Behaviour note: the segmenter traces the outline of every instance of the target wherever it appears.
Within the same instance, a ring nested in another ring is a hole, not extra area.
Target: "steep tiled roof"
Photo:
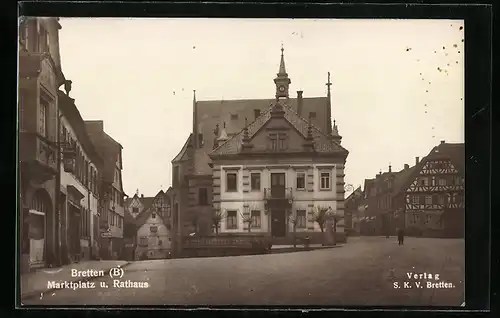
[[[450,159],[455,167],[463,173],[465,166],[465,148],[464,143],[442,143],[432,149],[428,156],[423,159],[445,158]]]
[[[402,190],[406,190],[417,175],[420,172],[427,161],[433,159],[450,159],[454,166],[463,174],[465,167],[465,150],[464,143],[445,143],[443,142],[431,149],[428,155],[421,159],[418,164],[413,167],[406,180],[402,182],[401,186]]]
[[[102,121],[85,121],[86,129],[90,138],[92,142],[95,146],[98,152],[103,159],[104,163],[104,168],[103,179],[107,182],[113,182],[115,170],[116,162],[119,158],[120,153],[122,148],[121,144],[116,141],[106,133],[102,129]]]
[[[393,195],[397,195],[398,194],[402,191],[404,190],[404,185],[405,185],[412,174],[413,171],[415,170],[416,166],[413,166],[402,170],[397,173],[393,181]]]
[[[71,98],[66,94],[61,91],[58,91],[59,104],[59,108],[71,127],[75,133],[77,138],[83,149],[94,163],[100,167],[102,167],[103,163],[103,159],[98,152],[95,146],[91,140],[85,124],[77,107],[74,102],[75,100]]]
[[[313,131],[313,136],[315,141],[314,148],[316,152],[331,153],[342,153],[347,155],[348,151],[335,141],[329,140],[327,135],[316,126],[312,125]],[[283,105],[284,117],[305,139],[307,137],[309,124],[308,121],[301,117],[290,107]],[[243,128],[234,136],[213,151],[210,155],[216,155],[235,154],[239,152],[242,142],[244,133]],[[260,129],[260,128],[270,120],[273,106],[271,106],[253,122],[247,126],[248,134],[251,139]]]
[[[192,138],[192,134],[190,134],[187,139],[180,151],[177,155],[172,161],[172,163],[180,161],[185,160],[187,159],[186,150],[189,143],[191,142]]]
[[[211,161],[208,155],[212,152],[215,138],[214,130],[217,124],[221,127],[226,123],[226,131],[230,137],[234,136],[241,132],[245,125],[245,117],[250,120],[255,119],[255,110],[259,110],[261,116],[257,118],[257,121],[261,120],[262,115],[269,110],[270,106],[275,102],[275,99],[243,99],[239,100],[226,100],[196,101],[198,131],[203,137],[203,145],[194,151],[195,163],[194,175],[211,175],[212,171],[209,165]],[[310,112],[314,112],[316,116],[312,121],[314,126],[318,129],[325,132],[327,131],[327,115],[328,101],[327,97],[314,97],[310,98],[304,97],[302,100],[302,112],[306,118]],[[183,147],[179,153],[172,161],[173,163],[187,159],[187,144],[192,141],[192,133],[187,139]],[[298,109],[298,98],[288,98],[287,103],[288,107],[296,113]]]
[[[204,143],[203,148],[209,152],[213,149],[214,135],[213,131],[218,123],[221,128],[225,121],[226,124],[226,130],[229,136],[231,136],[241,131],[245,125],[245,118],[248,118],[250,122],[255,119],[254,110],[258,110],[262,113],[268,110],[270,105],[274,104],[275,99],[242,99],[240,100],[225,100],[203,101],[197,101],[197,120],[199,132],[203,134]],[[328,104],[328,99],[325,97],[318,97],[308,98],[304,97],[302,100],[303,117],[308,117],[309,112],[315,112],[317,117],[313,120],[313,124],[320,129],[325,132],[327,123],[326,117]],[[297,98],[291,98],[287,100],[287,105],[297,113]]]
[[[168,198],[163,190],[160,190],[156,195],[155,197],[139,197],[137,196],[141,202],[144,208],[142,212],[136,217],[135,224],[139,227],[143,225],[154,210],[151,209],[153,204],[158,197],[163,196],[168,200]]]

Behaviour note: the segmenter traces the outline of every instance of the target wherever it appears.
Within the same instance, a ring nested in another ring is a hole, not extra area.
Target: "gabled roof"
[[[103,159],[104,163],[104,169],[103,178],[105,182],[113,182],[116,164],[116,161],[119,160],[121,151],[123,147],[103,130],[102,121],[85,121],[86,129],[90,138],[92,142],[95,146],[98,152]]]
[[[402,170],[398,172],[393,180],[393,195],[397,195],[398,194],[402,191],[404,191],[404,185],[405,185],[412,174],[416,167],[417,166],[413,166]]]
[[[465,148],[464,143],[448,143],[442,142],[437,146],[432,149],[428,156],[422,160],[441,159],[449,159],[458,170],[464,173],[465,163]]]
[[[135,222],[136,226],[139,227],[143,225],[149,217],[153,211],[152,207],[154,202],[161,196],[162,196],[167,200],[169,199],[168,198],[166,194],[163,190],[161,190],[153,197],[140,197],[136,194],[133,198],[138,198],[143,205],[144,207],[143,211],[136,217]],[[165,222],[165,219],[162,220]]]
[[[458,169],[460,173],[464,174],[465,164],[465,148],[464,143],[449,143],[441,142],[439,145],[432,148],[428,155],[421,159],[418,164],[414,166],[411,172],[408,177],[401,186],[402,190],[406,191],[407,189],[420,172],[424,166],[426,162],[430,160],[443,159],[447,159],[451,160],[452,164]]]
[[[214,141],[216,138],[213,131],[217,125],[221,126],[226,122],[226,131],[230,137],[234,136],[241,132],[245,126],[245,118],[253,119],[255,115],[255,110],[259,110],[262,118],[262,113],[268,111],[275,101],[275,99],[241,99],[239,100],[223,100],[201,101],[196,101],[198,131],[203,137],[203,145],[193,151],[194,155],[194,169],[193,173],[196,175],[212,175],[212,170],[209,164],[211,161],[209,155],[213,150]],[[328,104],[329,106],[327,97],[317,97],[307,98],[302,98],[302,107],[304,115],[312,112],[316,113],[316,118],[312,120],[317,130],[321,130],[326,132],[326,119]],[[192,140],[193,136],[190,134],[179,153],[171,162],[174,163],[188,159],[187,152],[188,145]],[[287,104],[295,113],[298,109],[298,98],[288,98]]]
[[[103,159],[98,152],[94,144],[91,140],[87,131],[86,126],[77,107],[74,102],[75,100],[71,98],[66,94],[61,91],[58,91],[59,108],[63,116],[64,116],[74,132],[78,141],[87,155],[88,155],[90,160],[100,168],[102,168],[104,162]]]
[[[254,111],[258,109],[261,113],[269,109],[270,106],[274,104],[275,99],[240,99],[236,100],[220,100],[196,101],[198,132],[203,134],[204,143],[203,148],[208,153],[212,151],[215,137],[214,130],[217,124],[221,127],[226,122],[226,130],[229,136],[233,136],[242,130],[245,125],[245,118],[248,118],[250,122],[255,119]],[[316,127],[325,132],[327,131],[327,115],[328,101],[327,97],[302,97],[302,115],[307,118],[310,111],[316,113],[316,118],[312,120]],[[298,109],[298,98],[289,98],[286,104],[296,112]]]
[[[339,153],[347,156],[348,151],[337,142],[328,138],[325,132],[321,131],[318,127],[312,125],[312,131],[315,142],[314,145],[315,152],[326,153]],[[235,135],[210,153],[210,157],[214,156],[223,155],[236,154],[240,152],[244,134],[244,128]],[[308,132],[309,122],[300,116],[290,107],[285,104],[281,106],[283,107],[285,120],[301,134],[303,138],[307,138]],[[272,118],[271,113],[274,106],[273,104],[253,122],[247,126],[248,134],[250,139]]]

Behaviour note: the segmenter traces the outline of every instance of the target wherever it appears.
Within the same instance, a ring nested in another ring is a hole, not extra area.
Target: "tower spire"
[[[274,81],[276,85],[276,97],[277,99],[282,98],[288,98],[289,96],[289,86],[291,82],[291,81],[288,77],[286,70],[284,58],[284,49],[282,44],[281,50],[281,54],[279,70],[277,74],[277,76],[274,80]]]
[[[288,74],[287,75],[286,70],[284,58],[284,52],[283,43],[281,46],[281,57],[279,71],[277,75],[280,76],[285,76],[285,78]]]

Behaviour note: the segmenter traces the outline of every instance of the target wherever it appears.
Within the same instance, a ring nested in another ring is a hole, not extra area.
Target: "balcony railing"
[[[284,188],[281,187],[277,188],[268,188],[264,189],[264,200],[281,199],[287,199],[289,200],[293,198],[292,193],[292,188]]]
[[[23,132],[19,134],[19,158],[21,162],[33,163],[40,168],[54,174],[57,172],[57,165],[56,161],[57,149],[52,143],[39,135],[35,133],[27,132]]]

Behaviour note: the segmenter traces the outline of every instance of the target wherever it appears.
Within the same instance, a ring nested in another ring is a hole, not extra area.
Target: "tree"
[[[296,212],[292,212],[289,217],[289,221],[291,225],[292,223],[293,233],[293,243],[295,249],[296,247],[296,229],[298,221],[298,217]]]
[[[251,228],[252,218],[250,213],[250,215],[240,214],[242,218],[243,223],[247,225],[247,229],[249,233],[251,232]]]
[[[313,211],[313,214],[312,218],[315,223],[317,223],[320,228],[321,232],[324,233],[324,227],[326,223],[327,219],[327,208],[321,207],[316,206]]]
[[[220,225],[222,221],[226,216],[226,214],[219,209],[217,209],[212,216],[212,224],[215,229],[217,235],[219,232]]]

